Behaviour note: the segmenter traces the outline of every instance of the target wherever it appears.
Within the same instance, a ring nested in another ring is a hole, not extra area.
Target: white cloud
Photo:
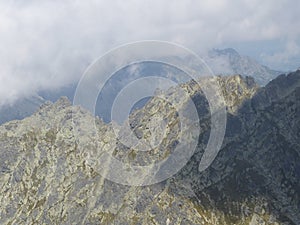
[[[157,39],[176,42],[197,51],[233,41],[273,40],[277,39],[296,40],[300,34],[300,20],[298,19],[300,2],[296,0],[267,0],[263,1],[253,0],[194,0],[174,1],[152,0],[105,1],[89,0],[82,1],[76,0],[47,0],[43,1],[33,0],[25,1],[0,1],[0,105],[40,89],[57,87],[76,79],[81,75],[88,63],[111,48],[123,43],[145,39]],[[287,54],[293,54],[287,50]]]
[[[264,61],[273,66],[273,68],[275,68],[279,65],[289,67],[295,59],[298,61],[298,68],[300,65],[300,45],[295,42],[294,40],[289,40],[291,41],[287,41],[285,47],[282,52],[278,52],[271,54],[262,54],[261,57]],[[292,69],[298,69],[296,68],[289,68]]]

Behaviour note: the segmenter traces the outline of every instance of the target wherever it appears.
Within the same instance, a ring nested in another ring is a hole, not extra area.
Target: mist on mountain
[[[168,73],[172,73],[174,77],[178,77],[178,78],[186,76],[175,68],[157,63],[149,63],[145,63],[136,65],[134,71],[132,67],[124,68],[116,73],[107,83],[103,89],[99,94],[95,110],[95,114],[107,122],[111,121],[111,116],[110,112],[112,105],[114,99],[120,91],[123,88],[131,82],[138,78],[152,76],[168,77]],[[253,59],[249,57],[240,55],[236,50],[230,48],[221,50],[217,49],[210,50],[206,55],[202,56],[208,67],[211,68],[215,75],[227,75],[239,74],[243,76],[252,76],[259,85],[263,86],[271,80],[283,72],[272,70],[265,66],[261,65]],[[31,97],[21,98],[11,104],[8,104],[0,108],[0,124],[15,119],[22,119],[30,115],[37,110],[40,105],[47,101],[55,102],[62,96],[66,96],[72,103],[79,79],[77,81],[67,85],[60,85],[56,88],[38,90],[35,95]],[[150,99],[148,98],[134,105],[136,109],[140,108]],[[187,81],[187,79],[183,79],[173,81],[180,83]],[[39,101],[35,101],[38,95]],[[23,105],[27,105],[25,110]]]

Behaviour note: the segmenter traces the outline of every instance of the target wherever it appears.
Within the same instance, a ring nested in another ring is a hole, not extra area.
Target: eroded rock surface
[[[198,168],[210,132],[210,116],[207,101],[200,88],[192,82],[185,84],[183,88],[189,89],[200,116],[200,135],[197,149],[185,167],[172,177],[161,183],[143,187],[124,186],[110,181],[101,176],[98,170],[98,157],[105,152],[109,152],[124,163],[146,165],[169,156],[176,144],[180,129],[176,113],[171,105],[156,97],[150,100],[144,108],[133,113],[130,118],[131,127],[136,136],[154,142],[147,128],[147,123],[154,115],[165,119],[169,129],[161,145],[148,152],[138,152],[119,143],[112,128],[112,124],[106,124],[78,106],[72,106],[65,97],[54,104],[46,104],[32,116],[20,121],[12,121],[0,127],[0,224],[183,224],[300,224],[299,194],[300,186],[300,129],[300,70],[287,76],[281,76],[263,88],[258,88],[251,78],[244,78],[237,76],[216,79],[223,91],[228,111],[228,118],[226,136],[221,150],[211,166],[203,172],[199,173]],[[176,98],[176,88],[164,93],[171,98]],[[109,168],[110,161],[104,163],[104,168]],[[177,104],[184,105],[180,98]]]

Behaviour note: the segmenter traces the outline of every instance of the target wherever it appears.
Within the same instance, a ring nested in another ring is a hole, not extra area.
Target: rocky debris
[[[129,119],[132,130],[141,138],[150,138],[146,123],[155,115],[164,119],[169,127],[163,143],[149,152],[137,152],[119,143],[112,128],[112,123],[106,124],[78,106],[72,106],[65,97],[54,104],[46,104],[35,114],[21,121],[12,121],[0,126],[0,224],[7,224],[300,224],[299,202],[300,177],[299,151],[300,123],[299,119],[300,95],[300,70],[287,76],[276,79],[264,88],[259,89],[252,79],[239,76],[216,78],[220,85],[229,112],[226,136],[221,150],[211,166],[203,172],[198,172],[198,166],[206,144],[210,129],[210,115],[207,101],[200,88],[192,81],[182,86],[189,90],[200,116],[200,134],[198,147],[186,166],[176,175],[161,183],[143,187],[131,187],[112,182],[102,177],[97,170],[97,157],[106,152],[112,153],[118,159],[126,163],[144,165],[163,159],[171,154],[179,134],[180,128],[177,115],[172,106],[158,97],[154,97],[141,109],[134,112]],[[164,94],[169,98],[176,98],[176,88]],[[182,98],[178,98],[178,105],[183,106]],[[110,162],[104,162],[108,168]],[[153,120],[154,125],[159,121]]]

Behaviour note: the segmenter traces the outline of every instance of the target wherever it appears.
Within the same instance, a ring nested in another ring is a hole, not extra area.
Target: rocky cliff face
[[[163,159],[169,155],[176,144],[180,128],[177,115],[169,104],[156,96],[141,109],[134,112],[130,118],[131,128],[137,137],[150,138],[147,123],[154,115],[164,118],[169,128],[163,143],[149,152],[138,152],[123,145],[116,140],[111,124],[106,124],[78,106],[72,106],[65,97],[54,104],[46,104],[32,116],[20,121],[12,121],[0,126],[0,224],[7,224],[229,224],[300,224],[299,198],[300,182],[300,129],[300,70],[287,76],[280,76],[263,88],[258,88],[253,79],[236,76],[216,79],[223,91],[228,111],[227,130],[222,148],[212,165],[206,171],[199,173],[198,168],[210,131],[210,117],[207,101],[200,88],[191,81],[182,87],[189,89],[200,116],[200,135],[197,149],[187,164],[175,175],[163,182],[145,187],[132,187],[114,183],[102,177],[98,172],[99,163],[96,159],[104,152],[109,152],[124,163],[144,165]],[[176,88],[162,94],[176,98]],[[101,162],[106,169],[111,162]]]
[[[223,217],[227,224],[232,224],[236,223],[247,224],[252,221],[252,224],[273,224],[276,220],[280,224],[299,224],[300,220],[299,213],[299,187],[300,183],[299,146],[300,141],[299,130],[300,116],[299,112],[300,88],[300,70],[287,76],[280,76],[265,87],[258,90],[252,98],[244,102],[235,115],[229,114],[226,135],[222,149],[213,164],[203,173],[199,175],[194,164],[198,160],[202,153],[195,153],[194,158],[185,169],[180,177],[185,183],[192,179],[191,185],[198,201],[207,208],[221,212],[218,218]],[[217,225],[225,222],[218,220]]]

